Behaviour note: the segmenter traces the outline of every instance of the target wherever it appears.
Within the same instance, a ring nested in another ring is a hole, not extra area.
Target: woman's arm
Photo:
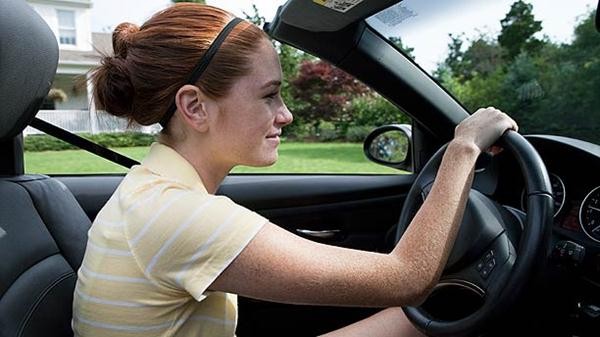
[[[462,216],[472,179],[474,163],[481,150],[487,148],[508,128],[516,129],[516,123],[495,109],[486,109],[471,116],[457,127],[455,139],[449,144],[428,197],[412,221],[408,229],[391,254],[374,253],[324,245],[307,240],[290,233],[273,224],[266,225],[222,274],[215,281],[209,289],[236,293],[248,297],[287,303],[360,306],[386,306],[415,305],[421,303],[438,280],[453,244]]]

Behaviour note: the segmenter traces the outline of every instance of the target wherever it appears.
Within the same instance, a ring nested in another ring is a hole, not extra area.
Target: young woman
[[[90,232],[86,252],[75,291],[73,326],[76,336],[234,336],[237,310],[236,294],[271,301],[308,304],[390,307],[372,317],[332,333],[345,336],[417,334],[397,306],[420,304],[436,283],[446,262],[462,216],[477,156],[508,129],[517,129],[515,122],[494,108],[482,109],[461,123],[448,147],[432,190],[402,239],[389,255],[322,245],[297,237],[227,198],[214,195],[220,183],[235,165],[266,166],[275,163],[282,128],[293,121],[280,95],[282,76],[277,54],[267,36],[257,27],[217,8],[193,4],[177,4],[155,15],[141,27],[130,24],[120,24],[113,33],[114,56],[105,56],[93,75],[96,105],[110,113],[146,125],[160,122],[164,128],[142,164],[132,168],[95,220]]]

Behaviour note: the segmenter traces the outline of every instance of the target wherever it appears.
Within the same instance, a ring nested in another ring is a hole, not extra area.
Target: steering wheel
[[[502,205],[475,189],[470,190],[464,216],[452,250],[439,282],[434,288],[425,302],[418,307],[403,307],[407,316],[419,330],[428,335],[437,336],[469,336],[479,334],[492,319],[500,317],[509,309],[524,288],[531,275],[535,265],[547,257],[553,210],[552,191],[548,173],[541,158],[532,145],[516,132],[508,130],[500,140],[500,145],[516,159],[526,184],[527,198],[527,214]],[[396,232],[396,242],[398,242],[431,188],[447,145],[436,152],[417,177],[406,198]]]

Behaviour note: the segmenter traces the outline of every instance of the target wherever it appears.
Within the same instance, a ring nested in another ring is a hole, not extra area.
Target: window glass
[[[57,10],[58,23],[59,27],[59,40],[60,44],[73,45],[77,45],[76,36],[75,13],[76,12],[68,10]]]
[[[564,2],[541,0],[516,1],[440,0],[427,1],[405,0],[369,18],[367,23],[393,42],[450,92],[471,112],[481,107],[495,106],[512,116],[519,124],[521,132],[525,134],[548,134],[566,136],[600,144],[600,97],[597,90],[600,86],[600,64],[598,60],[600,37],[594,26],[596,0],[587,0]]]

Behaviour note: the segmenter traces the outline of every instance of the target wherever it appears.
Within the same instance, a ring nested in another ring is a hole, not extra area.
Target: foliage
[[[414,48],[409,47],[403,44],[403,43],[400,37],[389,37],[389,41],[391,42],[406,55],[410,57],[410,58],[414,60],[415,59],[414,52]]]
[[[402,111],[380,95],[375,93],[371,93],[368,95],[364,95],[353,99],[347,113],[353,117],[349,121],[348,126],[361,126],[363,125],[375,127],[381,126],[387,124],[399,124],[410,123],[410,119]]]
[[[51,136],[47,135],[30,135],[24,138],[24,150],[37,152],[42,151],[57,151],[71,149],[75,149],[76,147],[70,144]]]
[[[155,136],[148,134],[133,132],[122,132],[120,133],[80,134],[79,135],[100,145],[107,147],[123,147],[148,146],[155,141]],[[71,149],[76,149],[76,147],[52,136],[43,134],[39,135],[30,135],[24,138],[24,147],[25,151],[39,152],[40,151],[55,151]]]
[[[252,13],[248,13],[244,11],[243,12],[245,19],[260,27],[262,27],[266,20],[264,16],[260,15],[258,9],[255,4],[252,4]]]
[[[317,139],[322,142],[328,142],[336,140],[340,137],[339,136],[338,132],[334,123],[325,121],[326,122],[321,122],[320,127],[317,134],[316,135]]]
[[[480,107],[495,106],[508,113],[518,122],[523,133],[545,133],[563,135],[600,143],[600,40],[600,36],[594,26],[594,12],[589,12],[576,25],[572,43],[556,44],[546,40],[538,40],[532,36],[541,29],[541,24],[532,16],[532,6],[517,0],[502,21],[502,31],[497,39],[487,36],[465,41],[461,35],[450,37],[449,54],[434,73],[435,77],[471,111]]]
[[[498,43],[506,50],[506,54],[508,61],[513,59],[522,52],[526,52],[530,54],[534,54],[541,49],[543,45],[542,41],[534,37],[534,34],[542,30],[542,26],[541,21],[535,20],[532,12],[533,6],[520,0],[513,3],[505,18],[501,20],[501,32],[498,38]]]
[[[324,61],[320,60],[313,61],[309,60],[305,60],[300,65],[297,77],[291,83],[293,88],[292,91],[295,99],[305,103],[299,106],[295,112],[300,118],[313,126],[316,135],[319,133],[319,126],[322,121],[332,121],[339,120],[346,110],[352,98],[365,94],[370,91],[367,87],[357,80],[340,69]]]
[[[346,134],[346,140],[350,142],[363,142],[370,132],[373,131],[374,127],[370,126],[363,125],[361,126],[352,126],[348,127]]]
[[[462,39],[462,35],[456,36],[449,34],[451,41],[448,45],[449,52],[445,60],[434,73],[434,77],[440,79],[443,72],[450,72],[455,78],[461,82],[467,81],[478,76],[487,76],[495,72],[498,67],[502,65],[502,59],[503,49],[496,41],[488,36],[482,34],[475,39],[470,41],[466,50],[462,50],[464,42]]]

